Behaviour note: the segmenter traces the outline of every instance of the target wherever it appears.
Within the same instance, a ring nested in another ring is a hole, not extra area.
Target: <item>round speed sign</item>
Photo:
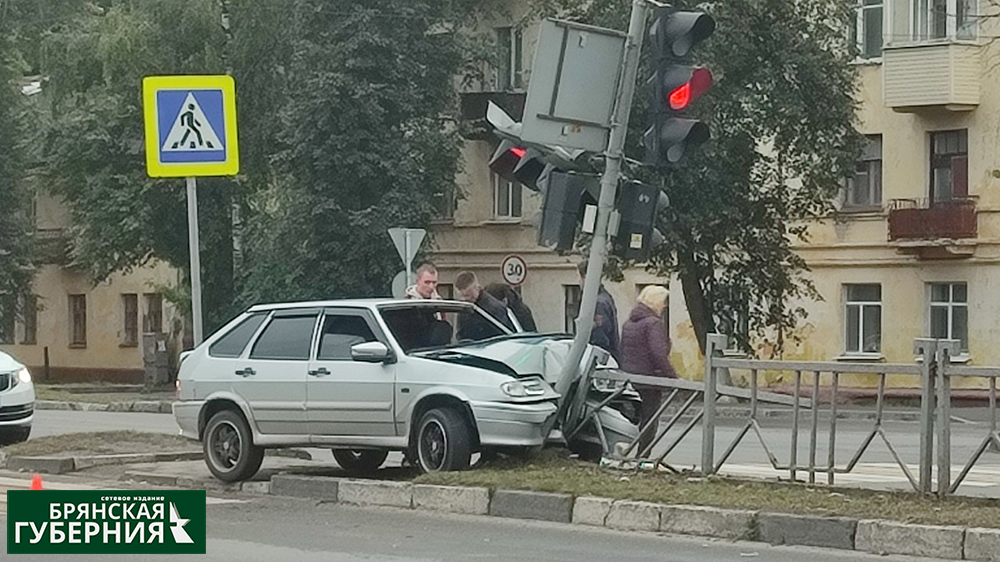
[[[515,286],[521,285],[525,280],[527,273],[527,265],[523,258],[517,255],[508,255],[503,260],[501,264],[502,275],[505,282],[510,285]]]

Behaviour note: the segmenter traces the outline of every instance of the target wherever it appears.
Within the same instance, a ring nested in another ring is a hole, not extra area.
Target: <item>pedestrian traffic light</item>
[[[648,81],[650,124],[643,137],[647,163],[656,166],[678,164],[691,148],[706,141],[710,136],[709,127],[700,121],[684,117],[685,112],[695,100],[712,88],[712,74],[707,68],[691,65],[690,53],[694,46],[707,38],[714,32],[715,22],[711,16],[702,12],[680,12],[668,7],[655,8],[649,37],[651,45],[651,75]]]
[[[635,181],[629,181],[621,184],[617,206],[620,219],[611,253],[619,257],[642,262],[648,260],[651,250],[662,242],[664,236],[655,228],[656,216],[669,205],[669,198],[657,187]]]

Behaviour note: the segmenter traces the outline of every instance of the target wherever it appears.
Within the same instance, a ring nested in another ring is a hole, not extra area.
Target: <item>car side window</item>
[[[250,355],[250,359],[293,360],[308,360],[314,325],[316,318],[315,313],[307,316],[275,316],[267,326],[255,343]]]
[[[209,348],[209,355],[221,358],[236,358],[240,356],[252,337],[266,317],[266,313],[257,313],[247,318],[214,343]]]
[[[327,314],[325,318],[320,337],[319,348],[317,356],[317,360],[351,360],[351,347],[357,344],[378,341],[367,322],[363,317],[355,315]]]

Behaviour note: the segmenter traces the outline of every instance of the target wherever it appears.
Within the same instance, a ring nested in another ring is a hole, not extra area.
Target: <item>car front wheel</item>
[[[469,467],[472,453],[472,440],[471,429],[461,414],[452,408],[435,408],[423,415],[417,428],[416,457],[420,469],[425,472],[451,471],[462,470]]]
[[[252,441],[252,432],[245,419],[240,415],[230,410],[225,410],[215,414],[209,421],[205,431],[203,442],[204,454],[207,466],[215,477],[225,482],[234,482],[248,479],[257,473],[262,463],[264,454],[263,448],[255,446]]]
[[[351,472],[363,473],[372,472],[378,469],[384,462],[388,455],[388,451],[380,450],[365,450],[333,449],[333,455],[338,464],[346,471]]]

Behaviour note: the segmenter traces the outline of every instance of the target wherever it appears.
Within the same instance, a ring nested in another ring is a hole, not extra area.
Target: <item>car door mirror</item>
[[[394,359],[394,355],[386,345],[380,342],[365,342],[367,343],[356,344],[351,347],[351,355],[353,360],[361,362],[378,363],[390,362]]]

